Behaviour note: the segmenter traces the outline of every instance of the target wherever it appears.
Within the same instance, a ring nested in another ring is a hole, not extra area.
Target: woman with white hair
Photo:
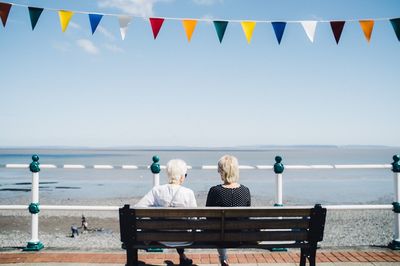
[[[223,184],[211,187],[208,193],[206,204],[206,206],[215,207],[230,207],[251,206],[251,198],[249,189],[245,186],[238,183],[239,179],[239,166],[237,158],[233,156],[229,155],[223,155],[218,162],[218,172],[220,175]],[[222,266],[228,266],[227,259],[227,252],[225,248],[220,248],[222,249],[218,249],[219,257]]]
[[[173,159],[168,162],[166,166],[167,175],[169,180],[168,184],[156,186],[145,195],[135,206],[138,207],[197,207],[197,205],[194,193],[191,189],[182,186],[187,176],[187,165],[183,160],[177,159]],[[180,264],[178,265],[185,266],[192,265],[193,261],[185,256],[184,248],[177,248],[180,260]],[[176,242],[163,242],[164,245],[173,247],[189,245],[191,243],[183,242],[178,243]]]

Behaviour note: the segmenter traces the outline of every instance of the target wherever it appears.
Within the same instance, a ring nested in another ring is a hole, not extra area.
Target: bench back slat
[[[284,208],[251,208],[235,207],[227,209],[218,207],[204,208],[191,209],[185,208],[166,208],[157,207],[153,208],[139,208],[135,209],[135,213],[136,217],[163,218],[170,218],[193,217],[221,217],[223,216],[228,218],[231,217],[279,217],[305,217],[310,216],[311,212],[310,209]]]
[[[305,230],[302,231],[272,231],[250,232],[227,232],[222,235],[218,231],[210,232],[205,231],[205,232],[169,231],[162,231],[158,232],[152,231],[148,232],[142,231],[137,232],[136,241],[154,241],[155,238],[158,241],[173,241],[178,242],[182,241],[189,242],[235,242],[268,241],[303,241],[307,240],[308,234]]]
[[[196,229],[203,230],[221,230],[221,220],[213,218],[215,219],[183,219],[177,219],[165,220],[143,219],[138,219],[136,222],[137,229],[146,229],[169,230],[185,230],[189,229],[196,230]],[[227,230],[237,230],[238,228],[253,229],[304,229],[309,228],[310,223],[309,219],[268,219],[262,218],[260,219],[230,220],[226,219],[224,229]]]

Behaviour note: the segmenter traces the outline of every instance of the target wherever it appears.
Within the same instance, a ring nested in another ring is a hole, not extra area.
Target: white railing
[[[80,211],[84,210],[85,211],[118,211],[121,206],[96,206],[98,205],[93,206],[87,205],[89,206],[75,205],[40,205],[40,210],[63,210]],[[387,204],[380,204],[378,205],[324,205],[323,207],[329,210],[391,210],[394,206]],[[28,206],[24,205],[0,205],[0,210],[26,210]],[[310,206],[283,206],[280,208],[312,208],[311,204]]]
[[[292,170],[336,169],[391,169],[394,173],[394,201],[392,205],[387,204],[377,205],[323,205],[329,210],[393,210],[394,214],[394,240],[388,245],[393,249],[400,249],[400,177],[399,154],[392,157],[394,161],[392,164],[353,164],[313,165],[283,165],[281,162],[282,158],[278,156],[275,159],[276,163],[273,165],[240,165],[238,169],[247,170],[274,170],[276,176],[275,189],[275,207],[286,208],[286,207],[295,208],[300,206],[283,206],[283,169]],[[33,162],[30,164],[10,164],[0,165],[2,167],[16,169],[24,169],[29,168],[32,172],[32,202],[28,207],[25,205],[0,205],[0,210],[24,210],[29,209],[32,215],[32,237],[25,250],[40,250],[43,246],[38,237],[39,190],[39,156],[32,156]],[[165,165],[158,165],[159,157],[154,155],[152,165],[147,166],[133,165],[121,165],[117,166],[109,165],[79,165],[67,164],[59,166],[52,164],[41,164],[40,168],[45,169],[55,169],[59,168],[68,169],[91,169],[106,170],[119,169],[128,170],[151,169],[153,176],[153,186],[159,185],[159,175],[160,169],[165,169]],[[72,210],[79,211],[83,210],[88,211],[118,211],[121,206],[106,206],[48,205],[40,205],[40,210]],[[200,166],[188,166],[189,169],[216,170],[217,165],[202,165]]]
[[[351,164],[345,165],[341,164],[339,165],[285,165],[285,169],[290,170],[300,170],[323,169],[391,169],[393,165],[387,164]],[[77,165],[67,164],[58,166],[53,164],[40,164],[40,169],[95,169],[108,170],[112,169],[135,170],[143,170],[151,168],[149,165],[85,165]],[[245,170],[270,170],[275,167],[272,165],[240,165],[238,169]],[[0,165],[0,167],[16,169],[28,169],[30,164],[6,164],[4,165]],[[201,165],[199,166],[188,166],[188,169],[217,170],[217,165]],[[160,165],[160,169],[165,169],[166,165]]]

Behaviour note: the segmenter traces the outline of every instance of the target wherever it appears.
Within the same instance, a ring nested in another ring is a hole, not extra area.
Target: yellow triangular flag
[[[374,21],[372,20],[360,20],[359,22],[361,27],[368,42],[370,42],[370,40],[372,32],[374,25]]]
[[[188,42],[190,42],[192,35],[197,24],[197,20],[182,20],[183,26],[185,30],[188,40]]]
[[[256,25],[256,22],[252,21],[244,21],[242,22],[241,23],[242,27],[246,37],[248,43],[250,43],[253,33],[254,29]]]
[[[74,13],[70,11],[61,10],[57,13],[59,13],[60,22],[62,30],[62,32],[65,32],[70,21]]]

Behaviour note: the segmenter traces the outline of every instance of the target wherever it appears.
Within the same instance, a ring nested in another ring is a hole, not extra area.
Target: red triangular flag
[[[159,32],[164,21],[164,18],[149,18],[153,33],[154,39],[156,39]]]
[[[345,21],[331,21],[330,23],[335,39],[338,45],[345,23]]]
[[[12,6],[11,4],[7,3],[0,3],[0,15],[4,28],[6,25],[7,19],[11,8]]]

